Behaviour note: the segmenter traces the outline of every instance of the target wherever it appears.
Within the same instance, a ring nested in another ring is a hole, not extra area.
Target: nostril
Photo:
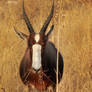
[[[40,67],[39,69],[34,69],[33,67],[33,69],[36,73],[40,71]]]

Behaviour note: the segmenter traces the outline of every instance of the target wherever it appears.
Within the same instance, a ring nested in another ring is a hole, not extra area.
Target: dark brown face
[[[40,71],[42,66],[41,63],[42,65],[42,54],[46,45],[46,43],[48,39],[48,37],[43,34],[37,33],[32,33],[32,35],[31,33],[29,37],[27,37],[28,43],[28,48],[30,49],[30,53],[32,57],[32,69],[36,71],[34,72],[39,71]]]
[[[31,48],[33,48],[31,47],[35,44],[37,44],[41,45],[42,49],[42,51],[45,47],[46,43],[48,39],[48,37],[46,35],[38,33],[32,33],[34,34],[30,34],[30,36],[28,38],[28,47]]]

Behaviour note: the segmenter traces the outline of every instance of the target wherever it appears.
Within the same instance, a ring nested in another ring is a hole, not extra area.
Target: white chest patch
[[[41,68],[41,45],[37,44],[34,44],[32,47],[33,52],[32,55],[32,68],[33,68],[37,70]]]
[[[40,36],[41,35],[37,34],[35,36],[35,40],[37,43],[40,39]]]

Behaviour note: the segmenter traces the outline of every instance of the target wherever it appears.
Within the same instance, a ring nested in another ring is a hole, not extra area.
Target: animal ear
[[[47,32],[47,37],[50,35],[54,28],[54,25],[52,25],[48,33]]]
[[[14,30],[19,37],[24,40],[25,40],[25,38],[29,37],[25,34],[21,32],[19,32],[14,26]]]

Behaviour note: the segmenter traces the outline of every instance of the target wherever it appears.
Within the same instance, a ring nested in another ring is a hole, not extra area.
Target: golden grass
[[[60,84],[59,85],[59,92],[92,92],[92,4],[91,0],[75,0],[77,1],[71,0],[63,0],[61,3],[61,0],[55,0],[55,9],[54,16],[48,29],[50,28],[51,24],[55,24],[54,30],[51,36],[50,35],[50,39],[56,46],[58,49],[58,29],[59,31],[59,49],[62,54],[64,61],[64,72],[62,80]],[[10,2],[8,3],[6,2],[11,0],[0,0],[0,92],[4,92],[1,88],[5,88],[5,92],[27,92],[28,89],[22,83],[19,76],[19,68],[20,62],[24,54],[26,47],[26,42],[22,40],[17,36],[13,30],[13,26],[15,26],[21,31],[27,34],[28,34],[28,32],[25,24],[22,18],[22,0],[14,0],[14,2]],[[51,0],[25,0],[25,5],[26,11],[36,32],[39,32],[42,26],[50,11],[50,9],[52,4]]]

